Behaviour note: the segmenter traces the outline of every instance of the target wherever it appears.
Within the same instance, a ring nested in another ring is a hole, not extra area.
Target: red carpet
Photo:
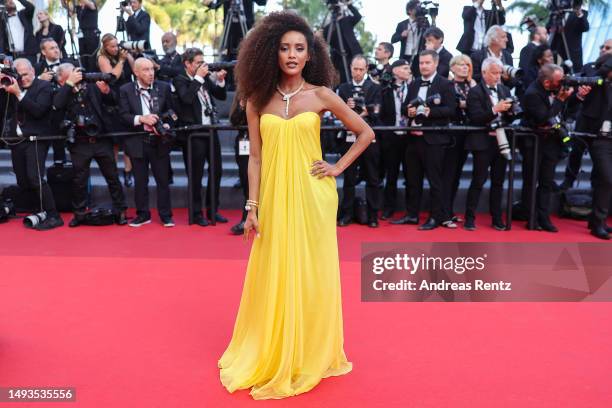
[[[0,386],[72,386],[77,388],[77,403],[5,403],[0,406],[38,407],[59,406],[94,408],[240,407],[244,406],[333,407],[611,407],[612,334],[611,303],[408,303],[377,304],[360,302],[359,254],[361,241],[592,241],[583,223],[554,220],[562,233],[527,232],[518,223],[512,232],[499,233],[486,226],[484,215],[477,232],[439,230],[418,233],[414,227],[391,226],[383,222],[377,231],[358,225],[339,230],[347,357],[354,363],[354,371],[346,376],[323,380],[311,393],[280,401],[252,401],[246,390],[229,395],[219,383],[216,363],[230,337],[239,300],[249,247],[241,238],[228,235],[228,224],[205,228],[185,226],[185,211],[176,211],[177,228],[164,230],[157,222],[141,227],[63,228],[45,233],[25,230],[17,220],[0,227]],[[230,221],[236,221],[240,213],[230,210]]]

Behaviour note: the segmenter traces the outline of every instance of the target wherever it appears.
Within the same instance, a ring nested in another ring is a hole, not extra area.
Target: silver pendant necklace
[[[285,118],[288,118],[289,114],[289,105],[290,99],[302,90],[304,86],[305,82],[305,80],[303,80],[301,84],[298,88],[298,89],[294,91],[289,93],[285,93],[281,90],[279,86],[276,87],[277,91],[283,96],[283,100],[286,101],[285,114]]]

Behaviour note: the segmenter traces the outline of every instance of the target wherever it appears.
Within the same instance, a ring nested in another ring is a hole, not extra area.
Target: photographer
[[[380,143],[371,143],[357,161],[352,164],[344,171],[343,194],[341,205],[340,218],[338,222],[338,226],[347,226],[353,222],[354,215],[355,189],[359,172],[358,167],[360,167],[366,181],[366,197],[368,217],[368,225],[373,228],[378,227],[378,214],[380,197],[380,181],[379,177],[380,165]],[[358,55],[351,60],[351,72],[352,80],[339,86],[337,93],[348,105],[352,109],[371,125],[375,123],[375,117],[380,106],[380,87],[369,79],[365,78],[368,64],[364,56]],[[340,150],[343,155],[357,139],[354,133],[346,131],[344,135],[344,139],[341,143]]]
[[[464,27],[464,31],[456,48],[463,54],[470,55],[474,52],[482,49],[485,45],[485,35],[492,25],[505,25],[505,11],[500,0],[494,0],[496,7],[496,11],[483,9],[484,0],[473,0],[471,6],[464,6],[462,14]]]
[[[134,228],[151,222],[148,192],[149,166],[151,167],[157,186],[157,205],[160,218],[164,227],[171,227],[175,225],[172,219],[171,201],[169,187],[170,152],[172,145],[171,135],[165,134],[173,123],[172,99],[170,87],[167,83],[154,80],[154,69],[153,64],[149,59],[139,58],[134,62],[134,73],[137,79],[135,82],[127,83],[120,88],[119,109],[120,116],[125,125],[138,132],[146,132],[150,134],[129,136],[125,138],[125,146],[126,152],[132,160],[135,177],[135,198],[137,210],[137,217],[128,224]]]
[[[340,74],[340,82],[343,83],[351,80],[347,76],[346,68],[344,61],[349,64],[352,60],[354,56],[364,54],[355,34],[355,26],[360,22],[362,17],[357,8],[352,5],[351,0],[327,0],[327,4],[330,11],[327,16],[327,20],[323,22],[323,34],[330,46],[330,52],[332,61],[336,69]],[[343,57],[336,27],[340,28],[339,29],[345,53],[345,60]],[[336,17],[337,25],[332,21]]]
[[[49,124],[48,117],[52,103],[52,93],[51,86],[48,82],[37,79],[32,65],[28,59],[20,58],[14,61],[14,72],[11,76],[0,73],[0,78],[4,84],[0,84],[0,112],[8,112],[4,126],[4,134],[10,137],[21,137],[22,141],[6,143],[10,146],[13,166],[19,187],[24,189],[35,190],[37,195],[42,198],[42,210],[46,211],[48,217],[34,227],[38,230],[49,230],[63,225],[63,221],[57,212],[52,192],[44,178],[45,170],[45,161],[48,153],[49,143],[44,141],[31,142],[26,137],[33,136],[43,136],[52,134]]]
[[[386,177],[384,191],[383,211],[381,219],[385,220],[393,218],[397,200],[397,183],[401,164],[405,180],[407,177],[406,149],[407,131],[384,131],[379,137],[381,152],[381,159],[384,166]],[[409,82],[412,76],[409,62],[403,59],[398,59],[391,65],[394,81],[391,86],[383,86],[381,90],[381,106],[379,118],[382,125],[389,126],[407,126],[407,120],[406,113],[401,109],[407,97]]]
[[[612,55],[607,54],[599,59],[600,64],[597,73],[605,79],[603,87],[596,87],[587,97],[593,95],[593,99],[601,99],[601,105],[591,105],[597,107],[598,117],[593,127],[598,126],[598,136],[591,144],[590,151],[593,162],[593,171],[596,175],[593,180],[593,210],[589,224],[591,234],[598,238],[609,240],[612,229],[605,223],[609,213],[610,204],[612,197]]]
[[[126,29],[129,41],[139,41],[143,40],[149,42],[150,34],[150,28],[151,20],[149,14],[142,9],[142,0],[129,0],[129,7],[126,3],[124,7],[122,3],[122,8],[129,16],[126,22]]]
[[[375,49],[375,53],[374,58],[376,63],[368,65],[368,75],[371,80],[376,83],[380,85],[381,76],[386,72],[391,73],[391,65],[389,61],[393,55],[394,51],[393,45],[387,42],[381,42]]]
[[[423,40],[422,35],[429,26],[429,22],[424,16],[418,17],[417,12],[421,6],[419,0],[410,0],[406,5],[406,13],[409,17],[397,25],[396,30],[391,39],[391,43],[401,42],[399,57],[412,63],[413,59],[417,59],[418,52],[423,48]]]
[[[526,71],[533,67],[533,62],[532,55],[538,46],[548,44],[548,32],[544,26],[536,26],[529,29],[529,40],[528,44],[523,47],[520,52],[519,67]]]
[[[528,64],[520,81],[516,89],[517,96],[521,97],[530,85],[537,80],[538,73],[541,67],[547,64],[552,64],[554,61],[554,56],[552,51],[548,44],[543,44],[536,47],[531,54],[532,61]]]
[[[112,139],[108,137],[96,137],[101,134],[106,133],[106,122],[113,119],[105,116],[104,104],[117,104],[107,82],[98,81],[94,84],[88,82],[81,71],[69,63],[62,63],[59,68],[57,75],[57,80],[60,86],[53,99],[53,107],[65,117],[64,127],[70,135],[70,152],[74,169],[73,188],[73,200],[72,204],[74,215],[68,226],[73,227],[79,226],[84,222],[87,211],[87,193],[91,161],[95,160],[108,185],[113,204],[113,212],[115,216],[115,223],[119,225],[127,224],[125,211],[127,207],[114,156]]]
[[[600,108],[606,104],[600,91],[589,93],[582,104],[576,122],[576,131],[590,133],[598,133],[600,116]],[[566,190],[572,187],[580,171],[581,163],[584,152],[592,141],[591,138],[576,137],[573,142],[565,173],[564,180],[560,186],[560,190]],[[608,39],[600,47],[600,52],[597,61],[584,65],[580,77],[595,77],[600,76],[599,71],[609,57],[612,53],[612,39]]]
[[[177,111],[181,125],[207,125],[219,123],[216,116],[216,104],[213,97],[222,100],[226,100],[226,92],[225,83],[226,71],[222,70],[217,73],[216,84],[211,78],[208,66],[205,62],[202,50],[195,48],[188,48],[183,54],[182,58],[184,67],[183,72],[175,78],[173,82],[177,97]],[[217,133],[214,137],[214,151],[210,152],[210,131],[197,131],[193,133],[207,133],[206,137],[192,137],[192,157],[193,215],[196,224],[202,226],[209,225],[202,213],[202,181],[205,164],[208,160],[208,185],[206,191],[206,197],[207,217],[221,223],[229,221],[219,213],[211,214],[212,198],[218,210],[222,167],[221,148]],[[187,135],[183,134],[178,136],[183,148],[183,156],[186,169],[188,166],[188,158]],[[215,168],[215,179],[211,178],[211,167],[209,159],[211,153],[214,154]],[[211,197],[211,188],[213,181],[215,186],[215,198]]]
[[[176,51],[177,41],[176,35],[170,31],[163,34],[161,40],[164,53],[164,57],[160,60],[156,74],[158,79],[163,81],[170,82],[183,71],[183,67],[181,55]]]
[[[39,48],[34,35],[33,26],[33,20],[35,9],[34,4],[27,0],[18,0],[24,8],[18,12],[16,5],[14,0],[5,0],[6,14],[2,20],[2,27],[0,27],[0,53],[11,55],[14,59],[21,58],[27,58],[33,65],[36,61],[37,55]]]
[[[578,72],[582,70],[583,60],[582,35],[590,29],[588,19],[588,11],[582,9],[582,0],[551,0],[549,7],[551,10],[550,17],[546,26],[552,38],[551,47],[561,57],[563,61],[571,60],[573,72]],[[566,10],[571,6],[573,10],[570,12]]]
[[[453,55],[447,50],[446,50],[443,44],[444,40],[444,32],[437,27],[430,27],[425,32],[423,37],[425,38],[425,49],[434,50],[439,54],[439,61],[437,71],[438,74],[445,78],[449,78],[450,66],[450,61]],[[418,65],[419,67],[418,61],[415,59],[412,64],[412,71],[416,77],[420,75]]]
[[[485,36],[485,48],[472,53],[471,58],[473,62],[474,70],[473,79],[479,83],[481,79],[481,69],[482,63],[486,58],[493,57],[499,59],[505,65],[502,73],[502,83],[511,89],[518,84],[517,80],[511,77],[507,71],[506,67],[513,67],[513,59],[511,53],[507,50],[508,36],[501,26],[495,25],[490,27]]]
[[[570,98],[574,92],[574,88],[567,88],[562,85],[564,77],[563,69],[559,65],[547,64],[540,69],[536,83],[532,83],[526,91],[521,101],[524,114],[521,125],[533,128],[540,143],[538,156],[534,157],[534,142],[532,137],[521,137],[518,141],[519,149],[523,158],[522,169],[523,178],[522,203],[526,209],[530,208],[531,200],[535,199],[536,205],[536,229],[551,232],[559,231],[551,222],[550,217],[551,194],[553,189],[555,168],[560,158],[562,147],[562,140],[561,133],[553,129],[552,125],[562,123],[560,116],[562,111],[576,102],[574,97]],[[532,197],[531,191],[532,187],[531,176],[535,167],[537,169],[538,181],[536,197]],[[577,94],[582,98],[591,90],[581,86]]]
[[[489,211],[492,217],[492,227],[499,231],[505,230],[506,226],[502,220],[502,197],[507,161],[501,154],[495,130],[487,132],[469,134],[465,141],[465,149],[471,151],[473,158],[473,174],[467,196],[464,229],[472,231],[476,229],[475,218],[481,191],[490,172],[491,186],[489,198]],[[470,124],[474,126],[491,126],[495,121],[499,127],[510,123],[512,119],[512,102],[510,90],[501,83],[501,76],[503,65],[498,59],[490,57],[484,60],[482,67],[482,81],[469,91],[467,101],[467,112]]]
[[[100,42],[100,31],[98,27],[98,12],[97,5],[95,0],[78,0],[76,7],[71,7],[69,0],[62,0],[62,5],[69,10],[69,15],[72,16],[76,13],[79,25],[78,43],[79,47],[79,52],[81,64],[83,68],[89,71],[93,71],[96,67],[96,59],[95,54]]]
[[[419,230],[431,230],[441,225],[450,228],[456,228],[456,224],[447,218],[444,208],[443,200],[446,195],[444,191],[442,180],[442,173],[445,150],[451,143],[452,138],[449,133],[441,133],[429,131],[412,131],[408,139],[407,155],[408,173],[407,184],[408,194],[407,217],[403,223],[418,224],[421,198],[423,186],[423,176],[426,175],[430,186],[430,215],[426,223],[419,226]],[[410,126],[447,126],[455,115],[456,100],[451,82],[436,73],[439,57],[438,53],[432,50],[423,50],[419,56],[419,68],[422,75],[409,85],[408,96],[402,110],[407,111],[407,115],[410,120]]]

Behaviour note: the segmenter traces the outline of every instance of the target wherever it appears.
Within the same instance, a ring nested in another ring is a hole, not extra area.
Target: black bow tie
[[[60,63],[51,63],[53,64],[48,64],[48,67],[51,68],[55,67],[60,65]]]
[[[492,92],[493,92],[497,93],[497,89],[494,87],[488,87],[488,89]]]
[[[149,93],[151,89],[152,88],[139,88],[139,92],[142,93],[146,92]]]
[[[420,87],[427,87],[431,86],[431,83],[433,82],[426,80],[421,80],[420,83]]]

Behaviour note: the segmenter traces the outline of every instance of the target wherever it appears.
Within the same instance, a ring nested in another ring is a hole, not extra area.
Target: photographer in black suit
[[[420,50],[422,50],[424,42],[423,34],[430,24],[426,18],[418,18],[417,14],[420,4],[420,0],[409,0],[406,5],[406,13],[409,18],[400,22],[397,26],[396,30],[391,39],[391,43],[401,42],[399,58],[405,59],[411,63],[415,59],[419,60],[417,57]]]
[[[21,188],[35,190],[42,199],[42,210],[47,211],[47,218],[35,227],[39,230],[47,230],[61,226],[63,222],[57,211],[51,189],[44,179],[45,171],[45,161],[48,153],[49,143],[42,141],[30,142],[26,137],[51,135],[53,131],[50,127],[48,117],[52,104],[52,91],[49,82],[38,80],[35,76],[34,68],[28,59],[21,58],[14,61],[14,69],[19,76],[19,80],[0,73],[0,78],[11,80],[11,85],[0,85],[0,112],[7,112],[7,118],[4,124],[4,134],[10,137],[23,137],[22,141],[9,143],[11,150],[11,157],[18,184]]]
[[[464,31],[456,48],[463,54],[470,55],[474,52],[482,49],[485,45],[485,35],[491,26],[496,25],[505,25],[505,11],[500,0],[494,0],[496,4],[496,11],[490,10],[485,10],[483,7],[484,0],[474,0],[472,6],[464,6],[462,14],[464,27]]]
[[[173,82],[178,100],[177,105],[177,112],[182,126],[217,124],[215,99],[226,100],[225,76],[226,72],[222,70],[217,73],[216,81],[212,81],[208,66],[204,61],[203,51],[197,48],[188,48],[183,54],[182,58],[184,67],[183,73],[174,78]],[[215,134],[214,144],[215,178],[211,177],[209,142],[210,133],[206,131],[207,137],[192,137],[192,159],[193,213],[195,223],[201,226],[209,225],[207,221],[202,214],[202,181],[205,163],[209,161],[208,172],[208,186],[206,190],[206,197],[207,217],[211,220],[213,216],[217,222],[226,223],[227,219],[218,213],[214,214],[210,212],[213,197],[211,197],[211,188],[213,181],[215,185],[215,194],[214,201],[218,210],[222,167],[221,150],[218,135]],[[180,140],[183,146],[183,155],[186,169],[188,165],[187,135],[179,135]]]
[[[485,36],[485,48],[479,50],[472,53],[471,58],[473,62],[474,70],[473,77],[475,81],[480,82],[481,78],[481,69],[482,63],[486,58],[493,57],[499,59],[504,65],[513,66],[513,59],[511,53],[507,50],[508,36],[501,26],[495,25],[490,27]],[[502,72],[502,83],[511,89],[517,85],[518,81],[510,77],[506,72]]]
[[[148,193],[149,167],[151,167],[157,186],[157,207],[162,224],[166,227],[173,227],[170,193],[169,188],[170,152],[172,145],[171,138],[162,134],[153,127],[157,125],[166,128],[173,123],[173,109],[170,85],[164,82],[154,80],[154,69],[153,64],[149,59],[139,58],[134,62],[134,74],[138,80],[123,85],[120,89],[119,112],[121,118],[125,125],[136,131],[150,133],[146,135],[133,135],[125,138],[125,150],[132,160],[135,182],[135,198],[137,210],[137,217],[128,224],[134,228],[151,222]]]
[[[520,52],[519,67],[526,70],[533,66],[532,54],[538,46],[548,44],[548,32],[544,26],[536,26],[529,29],[529,42],[522,48]]]
[[[53,103],[54,109],[61,112],[70,125],[64,124],[71,136],[70,145],[71,160],[74,168],[73,191],[73,206],[74,218],[70,221],[69,226],[74,227],[81,225],[85,219],[87,211],[87,192],[91,163],[94,158],[107,183],[112,200],[116,224],[121,225],[128,224],[125,212],[127,207],[114,156],[112,139],[108,137],[96,137],[108,131],[107,121],[114,119],[106,116],[103,104],[110,104],[115,105],[116,101],[107,83],[99,81],[94,84],[83,81],[83,73],[73,65],[69,63],[62,63],[59,68],[57,75],[57,80],[60,87],[54,96]]]
[[[395,211],[397,199],[397,183],[401,165],[405,180],[407,177],[406,148],[408,135],[406,131],[385,131],[380,134],[381,156],[385,169],[385,178],[383,211],[381,219],[386,220],[392,218]],[[394,81],[392,86],[384,86],[381,90],[381,106],[379,118],[382,125],[389,126],[407,126],[408,121],[405,112],[402,107],[407,98],[409,81],[412,77],[409,62],[403,59],[398,59],[391,65]],[[408,196],[406,191],[405,197],[407,202]]]
[[[21,58],[26,58],[34,65],[39,48],[33,32],[33,20],[35,9],[34,4],[27,0],[17,0],[22,4],[24,8],[18,12],[14,0],[5,0],[6,11],[2,23],[3,27],[0,27],[0,53],[11,55],[14,59]],[[10,39],[7,33],[7,28],[10,33]],[[6,27],[3,26],[6,22]]]
[[[502,197],[507,161],[501,154],[495,130],[489,132],[471,133],[466,137],[465,148],[473,153],[473,170],[472,179],[467,196],[464,230],[476,230],[475,218],[481,192],[490,172],[491,186],[489,198],[489,211],[492,217],[492,225],[497,231],[505,230],[506,226],[502,220]],[[470,89],[467,99],[467,112],[470,124],[476,126],[489,126],[496,121],[498,126],[502,126],[510,122],[509,112],[513,103],[507,99],[511,97],[510,90],[501,83],[502,62],[495,58],[486,58],[482,66],[482,81],[476,86]]]
[[[323,38],[327,39],[329,36],[329,41],[331,57],[333,64],[340,74],[340,79],[341,83],[350,81],[345,71],[345,67],[338,38],[332,18],[336,15],[346,55],[346,63],[350,64],[354,56],[361,55],[363,51],[361,46],[355,35],[355,26],[361,21],[362,17],[357,8],[352,5],[350,1],[339,1],[336,5],[329,6],[334,8],[334,13],[328,13],[326,21],[323,22]],[[333,26],[333,31],[330,37],[330,31]]]
[[[177,39],[175,34],[171,32],[165,32],[161,38],[164,56],[159,62],[156,73],[157,78],[162,81],[171,82],[176,76],[180,75],[183,71],[182,56],[176,51]]]
[[[562,123],[560,115],[565,108],[575,103],[576,99],[572,95],[574,91],[573,88],[565,88],[562,84],[564,73],[560,66],[552,64],[546,64],[540,69],[537,81],[531,84],[523,96],[521,103],[524,113],[522,124],[536,130],[540,143],[538,156],[534,156],[534,140],[530,137],[521,137],[518,144],[523,160],[522,169],[523,179],[522,202],[526,209],[530,208],[531,200],[535,199],[537,216],[536,229],[551,232],[559,231],[551,222],[550,217],[551,194],[553,189],[555,168],[560,158],[562,146],[562,141],[559,133],[551,129],[553,123]],[[536,198],[532,197],[531,190],[532,186],[531,177],[535,166],[537,170],[538,180]],[[578,97],[582,98],[590,91],[581,86],[578,93]]]
[[[379,176],[380,150],[380,143],[371,143],[357,161],[352,164],[344,171],[343,194],[341,205],[340,218],[338,222],[339,227],[351,224],[354,218],[355,189],[360,167],[366,181],[366,197],[368,217],[368,225],[373,228],[378,227],[378,212],[380,205],[380,180]],[[380,107],[380,87],[365,76],[367,72],[368,63],[364,56],[356,55],[351,62],[351,81],[340,85],[337,92],[350,108],[354,110],[372,126],[375,122],[375,117]],[[356,136],[350,132],[343,132],[344,138],[340,147],[341,154],[345,153],[356,140]]]
[[[149,42],[150,36],[150,26],[151,20],[149,14],[142,9],[142,0],[129,0],[129,6],[122,8],[129,16],[126,22],[126,29],[129,41],[139,41],[144,40]]]
[[[571,59],[573,72],[578,72],[582,70],[583,62],[582,35],[590,29],[588,18],[588,11],[582,9],[582,0],[578,0],[574,2],[574,8],[573,12],[552,12],[546,27],[549,31],[552,38],[551,48],[556,51],[563,60]],[[570,55],[567,55],[565,42]],[[564,20],[563,25],[561,20]]]
[[[430,27],[425,32],[423,36],[425,40],[425,49],[434,50],[439,54],[439,61],[437,69],[437,73],[443,77],[448,79],[450,70],[450,60],[452,59],[452,55],[444,46],[444,34],[442,30],[437,27]],[[420,76],[419,67],[419,63],[417,59],[414,59],[412,65],[412,71],[414,76]]]
[[[408,195],[407,215],[403,218],[394,222],[396,224],[418,224],[420,207],[423,185],[423,178],[426,174],[430,187],[430,214],[428,220],[418,228],[422,230],[431,230],[441,225],[451,228],[457,228],[453,221],[446,218],[442,200],[446,197],[443,190],[442,173],[445,148],[449,146],[452,140],[450,134],[427,131],[411,131],[408,141],[407,153],[408,175],[407,183]],[[432,50],[423,50],[419,56],[419,65],[421,76],[411,83],[408,89],[408,96],[402,109],[406,112],[412,126],[447,126],[455,115],[456,103],[453,87],[450,81],[436,73],[439,57],[438,53]]]

